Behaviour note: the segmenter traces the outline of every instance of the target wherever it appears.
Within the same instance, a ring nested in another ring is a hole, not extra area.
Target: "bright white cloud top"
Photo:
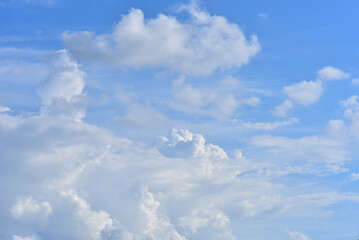
[[[212,16],[202,10],[195,4],[181,6],[179,10],[188,12],[192,18],[190,22],[184,23],[179,22],[176,18],[162,14],[158,15],[156,19],[145,19],[144,14],[140,9],[132,9],[127,15],[123,16],[120,22],[115,25],[113,30],[110,34],[96,35],[91,32],[67,32],[63,34],[64,43],[75,55],[81,59],[98,62],[108,65],[139,67],[166,67],[176,72],[193,75],[209,74],[218,68],[224,68],[239,67],[246,62],[260,50],[260,45],[255,34],[248,40],[237,24],[231,23],[221,16]]]
[[[58,239],[83,240],[239,240],[268,239],[272,240],[355,239],[359,228],[358,156],[359,126],[358,65],[349,60],[354,48],[359,50],[359,45],[346,42],[338,45],[347,55],[329,55],[336,43],[325,37],[327,24],[303,30],[305,24],[298,26],[291,17],[271,7],[258,8],[257,4],[225,0],[223,4],[191,2],[187,4],[133,0],[130,7],[126,1],[90,1],[86,4],[64,0],[52,1],[0,1],[0,20],[4,15],[10,26],[0,32],[0,240],[37,240]],[[298,53],[292,44],[314,38],[305,34],[319,31],[321,41],[305,45],[308,50]],[[289,13],[306,15],[310,8],[294,4],[296,11],[283,5]],[[26,10],[41,11],[38,19],[34,17],[14,20],[14,16],[30,14]],[[31,36],[21,28],[23,23],[35,32]],[[332,31],[346,32],[333,26]],[[12,27],[22,35],[11,33]],[[92,14],[78,14],[87,10]]]

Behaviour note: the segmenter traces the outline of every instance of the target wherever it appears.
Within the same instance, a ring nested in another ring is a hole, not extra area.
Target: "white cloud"
[[[23,237],[16,235],[14,235],[13,238],[13,240],[36,240],[38,239],[34,236],[31,236]]]
[[[239,103],[241,104],[250,106],[255,107],[260,103],[260,98],[256,97],[248,97],[250,98],[245,98],[240,100]]]
[[[268,156],[267,157],[274,160],[277,159],[282,159],[282,156],[285,156],[285,161],[300,164],[298,163],[311,166],[311,170],[315,170],[336,173],[347,171],[347,169],[343,167],[348,158],[348,152],[344,149],[344,145],[341,141],[333,139],[313,136],[298,138],[277,137],[266,135],[262,136],[256,137],[251,140],[252,145],[267,149]]]
[[[64,198],[66,198],[70,201],[74,208],[73,212],[74,216],[77,220],[78,228],[77,233],[76,239],[84,239],[101,240],[101,232],[107,227],[112,226],[112,220],[107,212],[101,210],[99,211],[94,211],[90,209],[90,205],[83,199],[78,196],[75,192],[70,190],[71,191],[62,191],[61,194]]]
[[[228,216],[221,211],[217,209],[195,209],[189,216],[183,217],[179,219],[179,224],[180,228],[185,229],[183,230],[189,234],[186,235],[192,236],[198,239],[206,239],[211,240],[209,239],[217,240],[215,239],[231,240],[238,239],[229,230],[230,220]]]
[[[318,71],[318,80],[314,81],[304,81],[287,86],[283,87],[284,91],[288,98],[281,104],[275,107],[274,114],[280,117],[286,117],[288,111],[294,108],[294,103],[301,105],[306,106],[310,105],[318,101],[324,90],[322,81],[328,80],[335,80],[347,78],[351,75],[345,73],[338,69],[333,67],[327,66]]]
[[[328,123],[326,128],[327,128],[328,133],[332,135],[341,135],[341,134],[345,135],[347,130],[345,127],[345,124],[343,120],[339,119],[331,119]]]
[[[28,216],[46,219],[42,224],[33,224],[33,221],[19,221],[17,229],[27,229],[28,236],[35,232],[46,238],[58,236],[64,239],[77,239],[81,236],[90,239],[236,239],[231,229],[233,215],[242,219],[271,216],[321,206],[325,206],[346,200],[358,201],[358,195],[326,192],[320,195],[296,194],[296,198],[287,193],[295,190],[291,187],[271,181],[281,172],[314,173],[296,170],[307,162],[296,162],[297,166],[289,165],[281,166],[282,161],[278,160],[277,165],[273,159],[283,153],[292,152],[311,161],[317,161],[316,165],[306,167],[313,170],[327,167],[328,162],[340,163],[343,153],[338,153],[339,143],[317,138],[296,141],[284,138],[258,139],[257,144],[263,147],[267,146],[275,150],[265,162],[246,159],[238,152],[230,158],[222,148],[206,142],[204,136],[185,130],[173,130],[165,137],[159,137],[155,148],[143,144],[116,137],[106,130],[84,123],[42,115],[27,117],[11,116],[22,119],[20,123],[9,128],[0,128],[0,164],[7,164],[7,169],[0,168],[0,184],[0,191],[7,191],[9,183],[12,190],[0,199],[0,211],[8,211],[13,208],[13,214],[20,220]],[[0,220],[6,224],[0,230],[2,236],[22,236],[24,232],[13,232],[11,216],[2,214]],[[24,196],[29,191],[34,197],[19,201],[18,196]],[[8,114],[2,113],[0,119]]]
[[[329,80],[327,81],[334,80],[338,80],[348,78],[350,77],[350,74],[342,72],[340,69],[329,66],[325,66],[327,67],[324,67],[317,72],[319,79],[324,80]]]
[[[355,137],[353,138],[359,139],[359,97],[356,95],[354,95],[343,101],[340,101],[340,104],[344,110],[344,119],[332,119],[328,122],[327,127],[328,132],[333,135],[339,137],[337,136],[349,138]]]
[[[294,104],[290,100],[286,99],[283,103],[275,107],[275,111],[274,112],[275,115],[281,117],[286,117],[289,110],[293,109],[294,108]]]
[[[284,91],[288,98],[281,104],[275,107],[274,114],[280,117],[286,117],[289,111],[295,107],[294,103],[306,106],[310,105],[316,102],[320,97],[323,91],[322,81],[304,81],[287,86],[283,87]]]
[[[85,85],[84,78],[86,74],[80,70],[76,61],[72,59],[68,52],[65,50],[57,51],[53,64],[52,70],[45,81],[42,84],[38,90],[38,92],[44,106],[42,110],[43,114],[58,116],[76,121],[80,121],[85,115],[85,102],[83,90]]]
[[[257,15],[262,19],[268,19],[268,15],[263,13],[258,13]]]
[[[232,76],[228,76],[222,80],[221,83],[223,85],[230,87],[237,87],[239,84],[239,80],[236,78]]]
[[[20,60],[5,60],[0,62],[0,82],[2,81],[15,82],[19,82],[25,84],[37,84],[46,77],[48,73],[48,69],[44,63],[35,62]],[[33,74],[29,74],[30,71]]]
[[[279,127],[283,126],[287,126],[292,125],[298,122],[298,119],[294,118],[292,118],[286,121],[265,122],[245,122],[240,125],[246,128],[256,129],[267,130],[273,130]]]
[[[220,85],[212,88],[204,87],[194,87],[190,84],[185,84],[183,77],[174,82],[174,98],[170,105],[173,109],[191,114],[206,115],[221,120],[228,120],[234,115],[239,107],[246,106],[256,107],[261,100],[257,97],[238,98],[235,94],[237,89],[232,87],[228,88],[226,83],[221,82]],[[233,79],[229,78],[230,84],[235,83]]]
[[[359,180],[359,173],[351,173],[349,179],[351,181],[355,181]]]
[[[283,88],[289,99],[298,104],[306,106],[311,104],[317,101],[321,95],[323,91],[322,83],[319,81],[302,81],[302,82],[290,85],[291,86],[286,86]]]
[[[19,199],[16,204],[12,207],[11,212],[12,216],[16,219],[23,220],[21,221],[35,222],[42,221],[46,220],[48,216],[52,213],[52,209],[50,203],[48,202],[43,202],[39,203],[32,198],[34,197],[29,197],[27,198]]]
[[[280,117],[286,117],[289,110],[293,109],[295,107],[294,103],[301,105],[306,106],[310,105],[318,101],[323,91],[323,84],[320,80],[314,81],[305,81],[304,81],[287,86],[283,87],[283,90],[287,96],[287,99],[281,104],[275,107],[274,114]]]
[[[148,103],[147,104],[133,103],[126,107],[125,114],[124,116],[119,116],[115,119],[122,124],[128,124],[133,125],[138,127],[153,128],[165,128],[170,125],[170,121],[168,117],[162,113],[158,111]]]
[[[145,19],[143,12],[139,9],[132,9],[128,14],[123,16],[120,22],[116,24],[112,32],[108,34],[96,35],[91,32],[67,32],[63,34],[63,40],[65,45],[78,59],[123,67],[160,67],[168,68],[175,72],[192,75],[207,75],[219,68],[224,69],[241,66],[249,61],[260,49],[257,37],[253,35],[248,41],[243,32],[237,24],[231,23],[221,16],[212,16],[194,4],[180,7],[191,15],[191,20],[183,23],[174,17],[161,14],[153,19]]]
[[[0,105],[0,113],[6,112],[10,111],[10,108],[6,107]]]
[[[312,239],[308,237],[308,236],[301,232],[287,230],[288,234],[289,234],[290,240],[310,240]]]
[[[220,160],[227,159],[227,155],[222,148],[211,144],[205,144],[205,140],[203,136],[199,134],[194,134],[187,130],[172,129],[168,134],[167,137],[161,137],[157,139],[157,145],[160,151],[167,156],[172,157],[183,157],[187,158],[192,157],[208,157],[215,158]]]

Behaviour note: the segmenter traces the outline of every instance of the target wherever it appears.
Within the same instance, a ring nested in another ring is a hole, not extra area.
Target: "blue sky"
[[[18,240],[66,239],[121,239],[125,240],[196,239],[265,239],[286,240],[357,239],[359,232],[359,166],[358,162],[359,118],[359,34],[357,27],[357,1],[302,1],[298,2],[278,1],[189,1],[41,0],[1,0],[0,5],[0,188],[0,238]]]

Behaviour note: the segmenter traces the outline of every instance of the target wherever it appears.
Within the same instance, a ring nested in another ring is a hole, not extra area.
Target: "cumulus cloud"
[[[328,66],[323,68],[317,72],[319,78],[315,81],[304,81],[287,86],[283,87],[283,90],[287,97],[287,99],[281,104],[275,107],[274,115],[281,117],[286,117],[289,110],[293,109],[295,107],[294,103],[299,105],[308,106],[318,101],[324,90],[323,81],[339,80],[340,79],[348,78],[350,75],[341,71],[342,70],[332,67]]]
[[[41,85],[38,90],[38,93],[44,106],[42,110],[43,114],[58,116],[76,121],[80,121],[85,115],[85,102],[83,90],[85,85],[84,78],[86,74],[80,70],[76,61],[72,59],[67,50],[61,50],[56,53],[51,71],[46,79]]]
[[[184,130],[172,129],[166,137],[161,137],[157,139],[157,145],[161,152],[170,157],[196,157],[200,156],[209,157],[214,157],[218,159],[226,159],[228,158],[226,154],[223,149],[211,144],[205,144],[205,140],[203,136],[199,134],[194,134],[188,130]]]
[[[247,160],[238,150],[232,158],[220,147],[206,142],[202,135],[185,130],[175,129],[171,130],[166,137],[159,137],[154,147],[114,136],[109,131],[84,123],[61,118],[53,118],[46,115],[24,117],[12,116],[13,120],[20,119],[18,123],[10,128],[6,125],[0,127],[0,165],[0,179],[0,190],[9,192],[0,199],[0,212],[8,212],[11,208],[11,214],[1,214],[0,218],[5,224],[0,230],[0,234],[8,238],[15,236],[32,236],[37,233],[40,239],[77,239],[82,238],[95,239],[237,239],[232,230],[232,214],[242,219],[271,216],[286,213],[298,208],[307,209],[316,206],[326,206],[343,200],[358,201],[358,195],[342,193],[305,194],[295,197],[286,194],[284,185],[272,182],[275,175],[268,172],[280,171],[280,167]],[[317,152],[333,150],[326,155],[317,154],[319,158],[337,163],[336,152],[337,143],[326,142],[321,139],[293,141],[286,139],[257,139],[260,146],[293,144],[302,151],[307,148],[312,149],[302,154],[316,157]],[[319,159],[317,169],[327,165],[327,161]],[[25,219],[42,219],[41,225]],[[19,221],[16,228],[11,224],[14,218]],[[9,114],[2,112],[0,120]],[[294,147],[287,147],[287,151],[293,151]]]
[[[340,69],[329,66],[325,66],[327,67],[324,67],[317,72],[318,76],[319,79],[324,80],[330,81],[333,80],[338,80],[348,78],[350,77],[350,74],[346,73],[341,70]]]
[[[319,81],[313,82],[315,81],[302,81],[302,82],[287,86],[283,88],[289,99],[298,104],[306,106],[311,104],[317,101],[321,95],[323,91],[322,83]]]
[[[181,6],[180,9],[189,13],[191,20],[186,22],[180,22],[176,17],[159,14],[155,19],[145,19],[144,14],[140,9],[133,9],[116,24],[111,33],[98,35],[92,32],[67,32],[63,34],[63,40],[65,45],[77,58],[82,60],[123,67],[153,67],[168,68],[175,72],[192,75],[207,75],[219,68],[224,69],[242,66],[261,49],[257,37],[253,35],[248,40],[237,24],[228,22],[223,16],[212,16],[195,4]]]
[[[322,81],[304,81],[287,86],[286,85],[283,89],[288,98],[281,104],[275,107],[274,114],[280,117],[286,117],[288,111],[294,108],[294,103],[301,105],[306,106],[310,105],[316,102],[320,97],[323,91]]]

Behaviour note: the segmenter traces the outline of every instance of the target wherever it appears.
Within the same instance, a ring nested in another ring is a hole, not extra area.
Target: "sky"
[[[209,1],[141,0],[0,0],[0,239],[9,240],[85,239],[90,240],[309,240],[351,240],[359,238],[359,92],[359,38],[357,10],[359,5],[358,1],[249,1],[235,0]]]

